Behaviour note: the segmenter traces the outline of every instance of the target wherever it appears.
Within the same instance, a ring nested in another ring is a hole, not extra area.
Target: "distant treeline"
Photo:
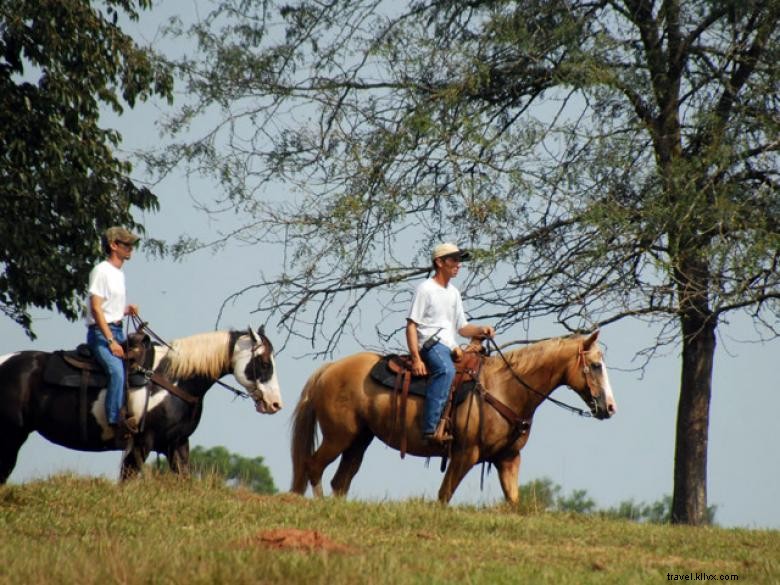
[[[568,495],[564,495],[561,486],[554,483],[550,478],[540,478],[520,486],[521,496],[521,505],[524,510],[537,512],[550,511],[597,515],[615,519],[627,519],[639,522],[666,523],[671,522],[671,509],[672,499],[671,495],[666,495],[660,500],[650,503],[639,503],[631,499],[621,502],[616,506],[603,509],[598,508],[595,500],[589,496],[586,490],[574,490]],[[708,506],[707,513],[707,520],[710,525],[715,523],[716,506]]]

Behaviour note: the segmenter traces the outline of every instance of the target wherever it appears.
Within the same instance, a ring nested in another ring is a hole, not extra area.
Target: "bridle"
[[[489,343],[491,343],[496,351],[503,361],[514,378],[519,383],[532,393],[541,397],[543,402],[546,400],[570,412],[586,418],[593,418],[592,413],[565,403],[554,398],[550,395],[539,391],[523,380],[512,367],[499,347],[493,338],[488,338]],[[590,370],[585,360],[583,347],[580,345],[579,350],[578,363],[581,358],[583,365],[583,373],[585,376],[586,383],[589,393],[592,399],[592,393],[589,380]]]
[[[591,382],[593,375],[590,367],[587,362],[583,345],[580,345],[578,352],[578,363],[582,363],[582,372],[585,379],[586,388],[591,398],[591,399],[595,400],[596,397],[594,396],[592,387]]]
[[[265,344],[263,340],[264,336],[262,332],[265,328],[261,326],[261,330],[256,342],[254,333],[250,326],[248,329],[248,333],[253,342],[250,352],[250,361],[252,365],[252,374],[256,393],[262,397],[263,393],[259,379],[255,358],[255,351],[259,348],[264,346]],[[250,396],[256,402],[258,401],[255,397],[244,392],[244,396]]]
[[[258,336],[257,341],[255,341],[255,337],[250,326],[246,332],[252,341],[252,344],[250,350],[250,362],[252,366],[253,381],[256,392],[262,396],[262,391],[260,388],[259,378],[257,372],[254,356],[256,350],[264,345],[262,336]],[[250,398],[257,403],[255,396],[245,390],[237,388],[218,379],[214,382],[231,391],[236,397],[245,398]]]

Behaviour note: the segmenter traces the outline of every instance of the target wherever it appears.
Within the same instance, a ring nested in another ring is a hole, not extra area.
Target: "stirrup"
[[[427,442],[433,443],[440,446],[446,446],[447,443],[453,440],[453,435],[446,431],[446,421],[442,420],[437,426],[436,430],[432,433],[427,433],[423,435],[424,440]]]

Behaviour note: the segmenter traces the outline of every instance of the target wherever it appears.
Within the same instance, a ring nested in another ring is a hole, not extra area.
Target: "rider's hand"
[[[482,330],[480,333],[480,337],[484,339],[491,339],[495,337],[495,329],[491,326],[485,326],[481,328]]]
[[[416,376],[424,376],[428,374],[427,369],[425,364],[423,360],[419,357],[412,357],[412,373]]]
[[[124,350],[121,344],[114,339],[109,345],[109,349],[113,355],[119,358],[124,358],[125,355]]]

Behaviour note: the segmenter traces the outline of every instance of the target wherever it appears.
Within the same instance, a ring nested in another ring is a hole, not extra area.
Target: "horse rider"
[[[105,408],[108,424],[113,428],[115,445],[119,448],[125,448],[131,435],[138,432],[137,424],[124,416],[125,387],[124,354],[122,343],[125,339],[121,321],[125,315],[138,315],[137,305],[126,303],[125,275],[122,270],[123,264],[131,258],[134,247],[140,237],[123,227],[114,226],[107,229],[102,236],[102,246],[107,258],[90,270],[86,316],[87,332],[87,343],[96,359],[104,368],[109,378],[106,391]]]
[[[493,338],[496,332],[492,326],[471,324],[466,320],[460,291],[450,282],[458,273],[462,261],[469,259],[469,253],[452,243],[441,243],[433,248],[431,256],[434,274],[417,286],[407,319],[406,338],[412,361],[412,373],[417,376],[430,375],[424,402],[422,429],[423,437],[427,442],[442,445],[453,438],[439,424],[455,374],[452,352],[458,348],[456,333],[464,337]]]

